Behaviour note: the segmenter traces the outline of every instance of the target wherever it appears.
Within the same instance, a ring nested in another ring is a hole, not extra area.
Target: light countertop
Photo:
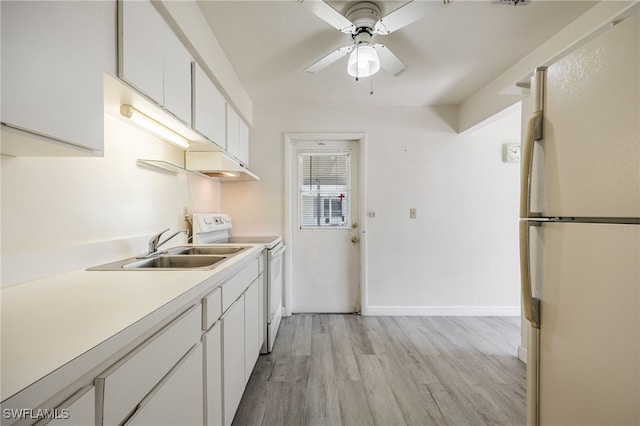
[[[220,266],[209,271],[75,271],[6,288],[0,290],[1,316],[1,373],[0,402],[6,399],[122,331],[151,313],[205,282],[213,288],[259,254],[263,245],[252,245],[250,249],[224,262]]]

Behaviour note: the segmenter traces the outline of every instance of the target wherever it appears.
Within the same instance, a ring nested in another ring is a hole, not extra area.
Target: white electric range
[[[264,253],[264,261],[265,269],[262,289],[264,312],[263,330],[264,340],[261,353],[268,353],[272,351],[273,346],[282,317],[283,269],[282,259],[285,247],[280,236],[230,236],[229,233],[233,226],[231,217],[227,214],[215,213],[193,213],[192,218],[192,244],[263,244],[265,248]]]

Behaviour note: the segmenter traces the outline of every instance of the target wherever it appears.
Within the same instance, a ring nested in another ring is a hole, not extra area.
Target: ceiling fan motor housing
[[[359,2],[348,9],[345,17],[353,23],[356,28],[355,34],[365,31],[371,34],[374,29],[376,24],[380,17],[380,10],[378,6],[371,2]]]

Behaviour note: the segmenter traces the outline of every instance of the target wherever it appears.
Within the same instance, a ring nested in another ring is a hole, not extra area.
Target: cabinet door
[[[98,395],[97,402],[98,417],[104,425],[116,425],[121,423],[127,416],[162,379],[195,343],[199,342],[201,338],[201,332],[202,314],[200,305],[196,305],[185,312],[176,319],[106,370],[94,380]]]
[[[165,36],[164,69],[164,107],[185,123],[191,125],[192,118],[191,85],[191,56],[186,48],[174,33],[169,26],[165,24],[164,29]]]
[[[226,106],[227,121],[226,122],[226,151],[231,155],[237,158],[238,157],[239,141],[239,134],[238,132],[240,119],[238,115],[234,109],[228,104]]]
[[[238,125],[238,144],[237,157],[244,165],[249,166],[249,128],[247,124],[240,118]]]
[[[227,103],[227,128],[226,151],[240,161],[243,165],[248,165],[249,149],[249,128],[234,109]]]
[[[140,404],[138,409],[125,424],[132,426],[173,426],[177,425],[190,426],[198,426],[203,425],[203,420],[202,349],[202,344],[194,346]]]
[[[223,383],[224,407],[223,414],[225,426],[230,426],[242,397],[245,386],[244,329],[244,295],[241,295],[230,307],[224,314],[221,319],[222,324],[223,354]]]
[[[260,339],[260,329],[261,323],[260,312],[259,277],[248,287],[245,293],[245,381],[245,385],[248,381],[252,371],[259,356],[260,350],[262,343]]]
[[[226,101],[209,77],[199,65],[194,62],[193,94],[194,98],[194,120],[193,124],[195,129],[217,145],[222,148],[226,148]]]
[[[2,93],[1,121],[8,126],[93,151],[100,154],[103,150],[104,140],[104,127],[103,72],[115,73],[116,52],[115,31],[116,3],[107,1],[62,2],[40,1],[1,1],[1,63]],[[18,147],[12,147],[16,152],[6,152],[12,155],[24,155]],[[87,154],[79,151],[77,155]]]
[[[164,45],[163,40],[166,24],[162,17],[150,1],[128,0],[121,0],[120,19],[119,76],[160,105],[164,104],[164,91],[163,87],[164,81],[163,71],[164,63]]]
[[[68,401],[66,401],[57,410],[58,418],[48,423],[45,421],[41,422],[50,426],[85,426],[95,424],[95,389],[93,385],[81,390]],[[36,425],[40,425],[39,421]]]
[[[205,382],[206,395],[207,425],[212,426],[220,426],[223,424],[222,413],[222,352],[221,329],[221,322],[217,321],[212,327],[204,336],[206,358],[205,356],[206,384]]]

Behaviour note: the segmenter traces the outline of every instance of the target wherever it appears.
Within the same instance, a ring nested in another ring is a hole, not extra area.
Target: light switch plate
[[[410,216],[409,214],[410,219],[416,219],[417,215],[417,209],[415,208],[410,208]]]

